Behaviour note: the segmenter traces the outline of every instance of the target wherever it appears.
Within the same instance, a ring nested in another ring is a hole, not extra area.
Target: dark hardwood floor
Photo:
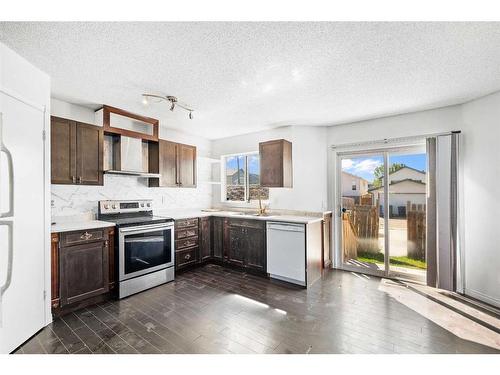
[[[212,264],[177,275],[175,282],[160,286],[119,301],[111,301],[81,310],[56,320],[24,344],[16,353],[280,353],[500,353],[490,347],[463,340],[407,307],[378,289],[380,278],[363,278],[344,271],[330,271],[309,290],[295,288]]]

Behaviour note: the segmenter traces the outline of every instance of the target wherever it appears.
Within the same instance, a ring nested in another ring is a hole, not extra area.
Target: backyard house
[[[390,211],[390,216],[406,217],[406,210],[407,202],[418,205],[425,205],[426,201],[426,172],[405,166],[394,172],[390,173],[389,177]],[[381,215],[384,211],[384,186],[382,185],[369,190],[374,196],[374,200],[379,202]]]
[[[342,197],[349,198],[354,198],[355,203],[359,204],[359,197],[368,193],[368,181],[362,177],[343,171],[342,172]]]

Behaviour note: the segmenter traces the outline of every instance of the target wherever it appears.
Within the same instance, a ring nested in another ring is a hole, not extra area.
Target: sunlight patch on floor
[[[459,337],[463,339],[468,340],[500,350],[500,335],[493,331],[429,299],[414,292],[402,285],[387,279],[381,279],[378,290],[389,295],[399,302],[438,325]]]

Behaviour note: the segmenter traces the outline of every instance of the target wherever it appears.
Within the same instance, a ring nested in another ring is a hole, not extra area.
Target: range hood
[[[144,148],[142,139],[134,138],[121,135],[121,136],[112,136],[112,169],[103,171],[108,174],[114,174],[132,176],[147,178],[154,177],[160,177],[160,174],[147,172],[148,160],[144,160],[147,158],[147,152],[145,153],[143,149]],[[144,143],[146,148],[148,143]]]

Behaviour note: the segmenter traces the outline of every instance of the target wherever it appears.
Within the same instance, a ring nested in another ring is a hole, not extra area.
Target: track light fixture
[[[178,101],[177,97],[168,95],[164,96],[152,94],[146,94],[142,94],[143,99],[142,102],[145,105],[149,105],[150,102],[154,101],[159,102],[164,101],[170,104],[170,111],[174,111],[175,107],[179,107],[189,112],[188,118],[193,120],[193,116],[192,112],[195,111],[191,107],[184,103]]]

